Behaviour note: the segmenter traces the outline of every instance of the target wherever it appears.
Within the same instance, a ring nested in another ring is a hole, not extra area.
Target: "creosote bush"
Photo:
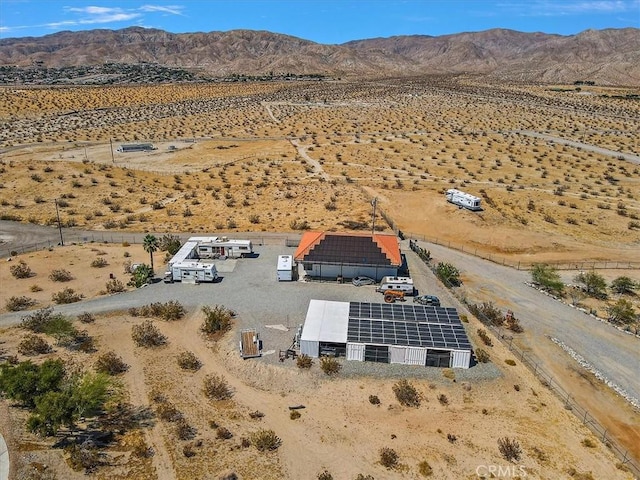
[[[263,452],[276,450],[282,444],[282,440],[277,436],[273,430],[261,429],[251,434],[250,441],[251,439],[251,444],[255,446],[259,451]]]
[[[399,457],[395,450],[387,447],[382,447],[379,452],[380,458],[380,464],[389,469],[394,469],[398,467],[399,463],[398,464]]]
[[[74,289],[70,288],[66,288],[56,293],[52,294],[52,300],[57,304],[67,304],[79,302],[84,296],[84,294],[76,293]]]
[[[516,362],[514,360],[510,359],[505,359],[505,362],[507,365],[514,366],[516,365]]]
[[[117,375],[126,372],[129,367],[114,351],[109,351],[99,356],[94,365],[95,370],[100,373],[105,373],[109,375]]]
[[[24,296],[13,296],[6,300],[5,305],[8,311],[19,311],[27,309],[32,306],[33,306],[37,303],[34,299]]]
[[[233,435],[231,431],[225,427],[219,426],[216,430],[216,438],[223,440],[229,439],[233,437]]]
[[[418,470],[421,475],[427,477],[432,475],[433,474],[433,470],[429,463],[426,460],[421,462],[418,465]]]
[[[30,334],[25,336],[18,346],[18,352],[23,355],[28,356],[32,356],[36,355],[49,353],[51,350],[51,346],[41,337],[34,334]]]
[[[421,402],[420,395],[414,386],[409,382],[405,379],[400,379],[397,383],[393,385],[392,389],[399,403],[404,406],[415,407],[419,407]]]
[[[476,358],[479,363],[485,363],[489,362],[490,358],[489,354],[483,349],[479,348],[475,350],[475,354]]]
[[[514,439],[508,437],[504,437],[497,440],[499,450],[502,456],[508,461],[517,461],[521,458],[522,451],[518,442]]]
[[[106,282],[106,289],[107,293],[111,294],[120,293],[125,291],[125,286],[120,280],[113,278],[115,279],[111,279]]]
[[[161,333],[153,323],[151,320],[144,320],[141,324],[132,326],[132,339],[137,346],[146,347],[152,347],[164,345],[166,342],[166,336]]]
[[[91,323],[95,322],[95,316],[92,314],[88,312],[82,312],[84,313],[78,315],[77,319],[82,323]]]
[[[301,413],[297,410],[294,410],[290,411],[290,418],[291,420],[295,420],[301,417]]]
[[[91,262],[91,267],[98,268],[103,268],[107,266],[108,262],[105,258],[101,257],[98,257]]]
[[[187,370],[196,371],[200,369],[202,365],[200,361],[194,353],[189,351],[182,351],[177,357],[177,363],[183,370]]]
[[[378,406],[382,403],[377,395],[369,395],[369,401],[372,405],[376,405]]]
[[[204,378],[204,392],[207,397],[214,400],[224,400],[232,397],[233,393],[230,387],[223,376],[214,375],[210,375]]]
[[[210,335],[219,332],[226,332],[232,327],[232,311],[222,305],[208,306],[204,305],[202,308],[205,318],[201,327],[201,331]]]
[[[324,470],[324,471],[318,474],[317,479],[320,480],[333,480],[333,477],[331,473],[326,470]]]
[[[28,278],[34,275],[32,271],[29,267],[24,260],[19,260],[18,264],[10,266],[10,272],[14,278],[21,279]]]
[[[63,269],[53,269],[49,275],[49,277],[52,281],[59,282],[67,282],[72,280],[73,278],[72,274],[68,271]]]
[[[325,374],[330,376],[332,375],[336,375],[341,371],[342,366],[335,358],[331,357],[322,357],[320,362],[320,366],[322,370]]]
[[[309,356],[305,354],[301,354],[301,355],[297,357],[296,363],[299,368],[304,369],[310,369],[313,364],[313,359]]]

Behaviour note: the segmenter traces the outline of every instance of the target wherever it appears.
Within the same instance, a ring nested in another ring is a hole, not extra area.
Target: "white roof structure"
[[[349,302],[328,301],[311,299],[300,340],[316,342],[321,341],[326,342],[345,343],[347,337],[349,310]]]

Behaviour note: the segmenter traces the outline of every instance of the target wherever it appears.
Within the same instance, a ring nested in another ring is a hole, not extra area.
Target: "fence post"
[[[606,436],[607,430],[605,427],[605,429],[602,436],[602,441],[605,442],[606,442]]]

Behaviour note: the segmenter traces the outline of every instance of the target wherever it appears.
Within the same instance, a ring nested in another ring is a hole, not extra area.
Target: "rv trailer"
[[[446,192],[446,197],[447,201],[456,205],[460,207],[466,208],[472,211],[478,211],[482,210],[481,203],[481,199],[470,194],[454,189],[448,189]]]

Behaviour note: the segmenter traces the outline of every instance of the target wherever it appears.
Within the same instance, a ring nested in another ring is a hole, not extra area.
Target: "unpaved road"
[[[550,142],[574,147],[615,158],[620,158],[635,164],[640,164],[640,156],[632,154],[619,152],[589,144],[563,138],[533,131],[527,130],[516,130],[513,132],[518,134],[546,140]]]

